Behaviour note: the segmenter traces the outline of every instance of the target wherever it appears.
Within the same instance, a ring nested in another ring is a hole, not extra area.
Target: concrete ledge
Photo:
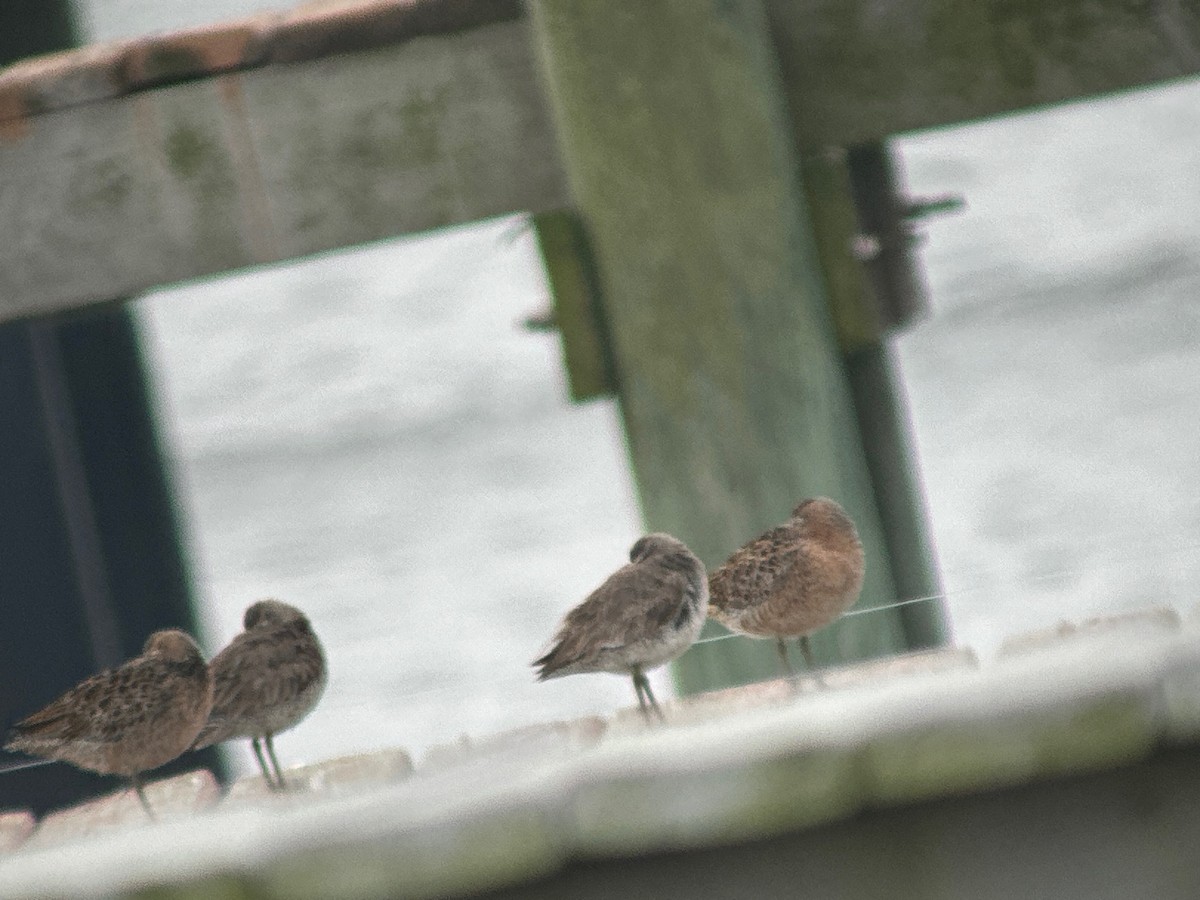
[[[743,710],[795,701],[799,695],[833,689],[860,687],[910,676],[977,668],[977,655],[969,648],[949,647],[894,656],[827,668],[819,672],[825,688],[821,687],[813,673],[802,672],[796,680],[780,678],[690,696],[666,705],[669,720],[674,723],[697,722],[714,715],[727,716],[732,710]],[[617,721],[624,725],[635,725],[642,721],[636,707],[619,712]]]
[[[24,844],[33,832],[36,826],[36,820],[32,813],[27,810],[0,812],[0,854],[8,853],[18,848]]]
[[[695,764],[676,759],[671,767],[656,759],[652,763],[635,753],[613,755],[592,762],[573,791],[566,814],[575,851],[590,856],[627,855],[716,844],[722,845],[806,827],[848,816],[861,806],[862,782],[854,756],[828,749],[812,749],[773,755],[744,764],[728,759],[715,763],[700,750]]]
[[[271,791],[260,774],[243,777],[231,785],[224,802],[261,801],[268,798],[290,800],[307,793],[335,792],[381,785],[406,778],[413,772],[413,763],[410,755],[402,749],[391,749],[368,754],[350,755],[307,765],[285,768],[283,774],[288,790],[284,795]]]
[[[1157,753],[1141,764],[1094,774],[945,799],[864,811],[848,818],[762,840],[630,856],[574,859],[550,877],[483,894],[479,900],[547,900],[653,896],[659,900],[693,900],[698,897],[835,898],[842,900],[1012,900],[1028,898],[1063,900],[1125,900],[1144,897],[1160,900],[1191,900],[1200,895],[1200,870],[1193,857],[1200,834],[1200,752],[1191,748]]]
[[[35,833],[26,843],[29,848],[41,848],[91,836],[100,832],[122,828],[153,825],[133,790],[127,788],[89,802],[52,813],[42,819]],[[215,804],[221,794],[214,776],[206,770],[197,770],[171,778],[147,783],[144,790],[158,823],[189,817]]]
[[[1194,763],[1200,727],[1200,634],[1150,626],[1171,619],[1149,609],[1095,631],[1103,646],[1075,635],[980,667],[967,650],[921,654],[838,669],[840,686],[797,691],[780,681],[669,704],[667,726],[644,724],[632,709],[613,719],[547,723],[433,749],[410,776],[403,751],[333,761],[295,770],[310,789],[269,798],[254,794],[253,781],[200,814],[149,825],[134,798],[117,796],[68,813],[88,826],[69,832],[52,817],[26,846],[0,863],[0,895],[8,897],[132,893],[187,897],[217,893],[263,897],[464,896],[510,885],[511,895],[539,896],[540,887],[572,881],[584,859],[605,872],[603,895],[618,881],[607,860],[655,860],[658,868],[688,852],[735,860],[742,846],[818,847],[828,834],[859,835],[865,847],[854,864],[805,858],[803,888],[819,896],[879,896],[879,891],[830,893],[808,876],[818,869],[835,881],[861,871],[888,873],[887,895],[898,898],[999,897],[977,879],[997,877],[988,858],[940,856],[951,845],[969,854],[1014,840],[1008,797],[1057,822],[1063,839],[1079,842],[1074,874],[1091,893],[1039,893],[1028,885],[1057,884],[1061,853],[1052,845],[1026,848],[1027,868],[997,882],[1023,896],[1123,898],[1109,883],[1088,883],[1089,869],[1122,833],[1146,884],[1167,885],[1166,898],[1193,898],[1170,885],[1200,883],[1200,866],[1169,849],[1200,833],[1200,803],[1177,803],[1179,790],[1200,790]],[[871,832],[871,821],[907,822],[915,828],[899,869],[873,857],[899,836]],[[1175,758],[1192,760],[1187,786],[1159,779]],[[747,891],[763,896],[769,864],[739,874]],[[1075,790],[1074,809],[1045,810],[1046,797]],[[1114,802],[1128,782],[1159,799]],[[720,894],[716,875],[676,895]],[[668,896],[675,890],[649,880],[629,893]],[[1079,812],[1090,803],[1104,810],[1105,822]],[[1151,818],[1154,835],[1139,844],[1138,828]],[[972,835],[957,833],[953,821],[971,822]]]
[[[602,717],[594,716],[575,720],[536,724],[475,740],[464,735],[457,743],[435,746],[427,752],[421,764],[421,773],[484,761],[491,763],[512,760],[524,765],[547,758],[577,753],[599,743],[610,726]]]
[[[1161,683],[1162,711],[1166,721],[1163,737],[1167,741],[1179,744],[1191,744],[1200,743],[1200,642],[1189,642],[1181,645],[1169,662]]]
[[[493,887],[530,880],[553,872],[565,862],[563,844],[545,814],[535,806],[509,802],[492,803],[473,804],[471,816],[442,816],[394,831],[381,829],[376,835],[344,837],[329,835],[298,852],[279,859],[256,879],[266,896],[301,900],[343,897],[434,897],[471,895]]]
[[[1145,636],[1168,635],[1181,631],[1181,618],[1176,610],[1165,607],[1150,607],[1127,612],[1085,619],[1077,623],[1065,620],[1052,627],[1012,635],[1002,642],[998,654],[1002,657],[1037,651],[1057,646],[1066,641],[1082,640],[1091,642],[1112,640],[1123,641],[1135,640]]]

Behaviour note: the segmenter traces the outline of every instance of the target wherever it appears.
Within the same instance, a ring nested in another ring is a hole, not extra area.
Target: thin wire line
[[[1090,563],[1086,566],[1047,571],[1020,576],[1021,584],[1034,584],[1057,580],[1074,575],[1087,575],[1118,566],[1132,560],[1143,560],[1151,556],[1157,558],[1184,553],[1200,553],[1200,543],[1181,543],[1164,545],[1159,541],[1149,539],[1129,545],[1135,548],[1147,544],[1162,549],[1153,555],[1135,550],[1121,554],[1108,552],[1104,560]],[[938,594],[901,600],[882,605],[850,610],[844,616],[860,615],[873,611],[881,611],[911,604],[936,600],[948,600],[967,594],[991,590],[1011,589],[1019,586],[1012,583],[989,579]],[[535,623],[522,618],[520,624],[532,628]],[[979,570],[972,569],[968,574],[980,577]],[[707,638],[697,644],[717,639]]]
[[[962,595],[1006,587],[994,582],[983,582],[977,584],[937,594],[899,600],[884,604],[848,611],[840,618],[845,618],[890,610],[923,602],[946,601]],[[1119,564],[1130,559],[1144,559],[1146,554],[1131,553],[1120,555],[1111,555],[1102,563],[1076,568],[1045,572],[1035,576],[1025,576],[1022,580],[1025,584],[1057,580],[1066,576],[1087,574]],[[398,696],[395,700],[430,696],[463,690],[463,684],[444,687],[434,687]],[[691,647],[701,646],[744,636],[734,633],[729,633],[696,640]],[[533,682],[523,678],[488,681],[488,685],[527,684]],[[1179,544],[1170,548],[1173,552],[1200,551],[1200,544]]]
[[[43,759],[21,760],[17,761],[0,763],[0,774],[3,774],[48,765],[59,761],[54,759],[45,758]]]
[[[890,610],[923,602],[944,601],[967,594],[1006,587],[993,581],[980,583],[937,594],[899,600],[880,605],[850,610],[840,618],[845,618]],[[1144,559],[1147,554],[1132,552],[1125,554],[1109,554],[1104,562],[1083,567],[1046,572],[1021,578],[1025,584],[1057,580],[1070,575],[1083,575],[1114,566],[1131,559]],[[461,691],[470,685],[457,684],[452,686],[427,688],[398,696],[392,699],[399,701]],[[695,647],[746,636],[735,633],[728,633],[696,640],[691,646]],[[524,678],[506,679],[488,681],[489,686],[531,684],[532,680]],[[1171,552],[1200,551],[1200,544],[1181,544],[1170,547]]]
[[[843,616],[858,615],[882,611],[921,602],[944,599],[946,595],[931,595],[926,597],[912,598],[884,605],[849,611]],[[397,701],[431,696],[460,691],[469,685],[456,684],[448,686],[432,687],[406,693],[392,698]],[[691,646],[693,647],[744,636],[732,633],[697,640]],[[513,679],[492,680],[488,682],[489,687],[510,684],[531,684],[536,682],[528,678],[511,678]]]
[[[948,599],[948,594],[936,594],[893,602],[889,604],[858,609],[852,609],[843,614],[841,618],[843,618],[902,607],[917,603]]]
[[[917,603],[948,599],[948,594],[936,594],[893,602],[888,604],[857,609],[853,609],[842,614],[842,618],[889,610]],[[742,636],[732,632],[728,634],[718,635],[695,641],[692,646],[707,644]]]
[[[994,583],[982,583],[957,589],[953,591],[902,600],[876,606],[849,610],[839,618],[845,618],[893,609],[917,603],[939,600],[946,600],[966,594],[996,589],[1004,586]],[[1132,559],[1143,559],[1146,555],[1132,553],[1111,557],[1103,563],[1086,567],[1059,570],[1023,577],[1022,582],[1026,584],[1054,581],[1073,575],[1086,575]],[[740,636],[735,633],[707,637],[697,641],[692,646],[718,642]],[[1200,544],[1178,544],[1169,549],[1176,553],[1186,551],[1195,552],[1200,551]]]

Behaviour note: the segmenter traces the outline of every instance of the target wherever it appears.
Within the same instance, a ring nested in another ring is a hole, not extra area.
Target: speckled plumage
[[[863,548],[852,520],[837,502],[823,497],[801,501],[787,521],[744,545],[710,575],[710,615],[733,631],[756,637],[777,639],[785,667],[787,663],[783,639],[799,638],[807,661],[813,665],[806,637],[837,619],[856,602],[862,587],[864,572]]]
[[[296,725],[312,711],[322,695],[328,677],[323,650],[306,616],[298,609],[273,598],[254,603],[244,612],[244,629],[208,664],[214,680],[214,702],[209,720],[194,743],[197,749],[235,738],[250,738],[267,783],[273,787],[283,787],[282,774],[273,749],[273,736]],[[275,770],[273,779],[258,742],[264,741]]]
[[[147,639],[142,654],[113,669],[91,676],[39,711],[14,725],[4,748],[70,763],[101,774],[121,775],[129,779],[149,812],[141,787],[140,774],[165,764],[188,749],[207,720],[213,701],[213,681],[195,640],[183,632],[175,629],[156,632]]]
[[[616,571],[565,617],[555,635],[553,648],[533,663],[541,680],[577,673],[608,672],[631,675],[641,708],[648,716],[647,702],[662,717],[644,673],[682,654],[696,639],[706,617],[708,590],[703,563],[680,541],[668,534],[656,533],[640,538],[630,550],[630,562]]]

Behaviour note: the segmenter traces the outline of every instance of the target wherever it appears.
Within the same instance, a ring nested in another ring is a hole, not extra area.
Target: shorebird
[[[758,638],[774,638],[782,665],[789,676],[794,673],[787,656],[786,639],[796,637],[809,670],[816,668],[809,642],[809,635],[834,621],[855,603],[861,591],[864,573],[864,553],[854,524],[841,505],[830,499],[822,497],[801,501],[787,521],[745,544],[710,575],[710,615],[732,631]]]
[[[36,713],[15,724],[8,737],[5,749],[69,763],[102,774],[120,775],[127,778],[150,818],[155,818],[143,790],[142,774],[169,762],[189,748],[206,721],[213,701],[213,682],[196,642],[183,631],[173,629],[154,632],[146,641],[142,654],[117,667],[91,676]]]
[[[607,672],[631,675],[641,712],[648,720],[651,707],[660,720],[665,720],[644,673],[679,656],[695,641],[705,620],[709,594],[703,564],[680,540],[661,532],[641,537],[630,549],[630,562],[616,571],[564,618],[557,631],[552,649],[534,662],[540,680],[578,673]]]
[[[209,666],[214,682],[214,701],[209,719],[195,742],[195,750],[234,738],[249,738],[268,787],[275,791],[286,787],[273,745],[273,736],[298,724],[312,711],[322,695],[328,676],[322,648],[306,616],[296,608],[275,599],[263,599],[252,604],[243,615],[244,630],[213,658]],[[263,754],[263,743],[274,769],[274,777]]]

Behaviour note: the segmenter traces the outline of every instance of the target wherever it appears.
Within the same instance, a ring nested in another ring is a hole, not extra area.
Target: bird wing
[[[247,709],[260,710],[291,702],[322,678],[324,663],[319,647],[310,634],[292,634],[290,630],[252,630],[238,634],[209,664],[214,677],[214,701],[209,723],[200,736],[200,741],[217,729],[227,716],[235,716]],[[312,652],[296,652],[299,641]]]
[[[725,610],[739,611],[766,599],[772,594],[778,581],[785,577],[797,562],[797,536],[793,527],[786,523],[773,528],[739,548],[719,567],[710,574],[710,604],[717,613]]]
[[[663,627],[679,615],[687,601],[688,585],[683,573],[654,566],[627,564],[618,570],[566,616],[556,635],[554,647],[534,664],[543,668],[539,677],[545,677],[562,668],[588,659],[603,650],[620,648],[645,636],[648,631]]]
[[[133,660],[118,668],[104,671],[90,677],[69,690],[46,706],[13,726],[10,740],[18,741],[23,738],[33,740],[75,741],[86,738],[101,741],[116,739],[132,720],[147,715],[145,710],[127,702],[132,686],[141,680],[140,660]]]

